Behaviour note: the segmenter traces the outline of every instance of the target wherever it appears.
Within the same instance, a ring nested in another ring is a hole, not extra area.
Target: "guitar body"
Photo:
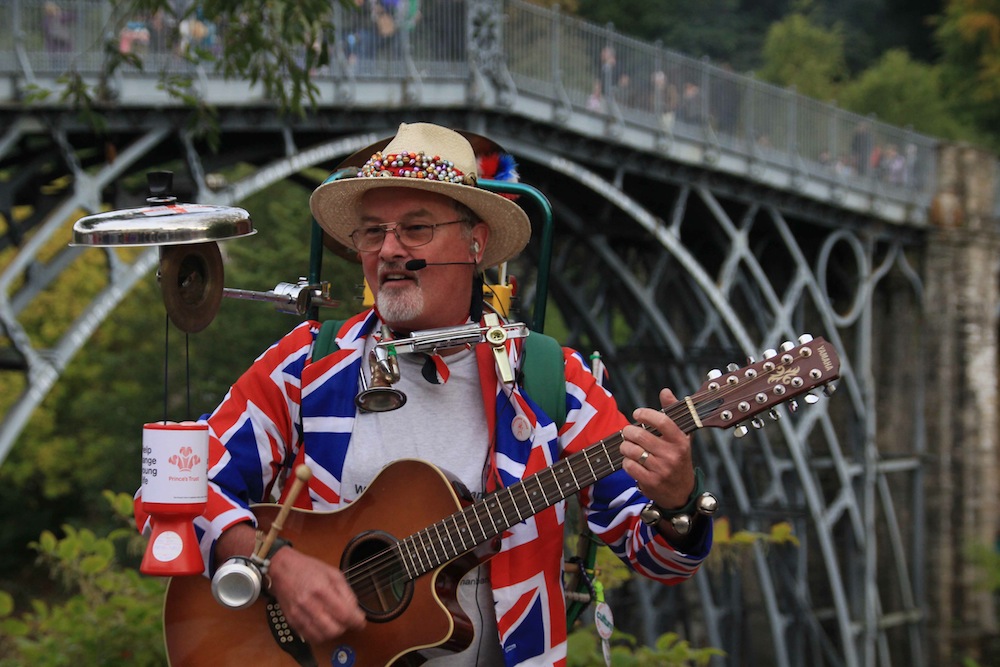
[[[321,666],[345,664],[357,666],[417,665],[427,660],[419,651],[433,647],[455,652],[468,646],[473,638],[472,626],[457,602],[457,585],[464,574],[497,551],[497,540],[486,547],[449,562],[409,582],[398,577],[370,593],[371,587],[351,583],[369,617],[366,629],[346,634],[332,642],[314,646],[299,645]],[[403,459],[386,467],[352,506],[331,513],[292,509],[280,534],[294,544],[294,548],[344,570],[377,552],[460,510],[464,505],[456,490],[462,488],[434,466],[418,461]],[[302,664],[285,651],[272,631],[267,605],[271,601],[263,595],[247,609],[233,610],[219,604],[212,595],[210,579],[200,576],[172,578],[168,586],[164,610],[164,628],[168,659],[172,667],[235,665],[242,667],[291,666]],[[279,505],[260,505],[253,508],[261,529],[266,531],[279,512]]]

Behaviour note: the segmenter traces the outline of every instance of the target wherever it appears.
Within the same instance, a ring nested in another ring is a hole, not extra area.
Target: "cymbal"
[[[194,244],[170,245],[160,247],[160,265],[158,277],[165,307],[169,318],[178,328],[187,333],[196,333],[207,327],[217,314],[223,297],[224,273],[221,253],[215,241]]]

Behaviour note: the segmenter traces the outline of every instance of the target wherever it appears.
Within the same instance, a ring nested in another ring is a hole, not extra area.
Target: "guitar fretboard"
[[[349,580],[360,580],[367,574],[388,567],[401,569],[409,580],[415,579],[487,542],[512,526],[550,507],[622,468],[623,456],[619,450],[624,437],[618,432],[517,483],[494,492],[440,521],[389,546],[383,552],[344,571]],[[829,386],[839,375],[839,361],[835,350],[822,339],[803,336],[799,346],[783,345],[781,350],[745,367],[715,374],[695,393],[661,410],[686,433],[708,426],[719,427],[734,426],[820,385]],[[637,424],[649,431],[658,434],[651,426]]]
[[[396,543],[397,556],[406,571],[408,578],[413,579],[485,543],[510,527],[550,507],[622,468],[623,458],[619,447],[623,440],[622,434],[618,432],[517,483],[494,492],[443,520]],[[689,411],[682,402],[662,411],[676,420]],[[653,432],[652,428],[641,425]]]

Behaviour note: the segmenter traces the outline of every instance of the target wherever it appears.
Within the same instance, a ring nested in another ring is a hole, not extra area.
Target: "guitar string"
[[[406,567],[402,560],[404,543],[424,542],[424,535],[450,521],[458,525],[458,515],[462,516],[468,522],[469,515],[474,514],[483,538],[475,537],[474,532],[470,531],[474,546],[485,542],[500,532],[496,527],[491,531],[485,530],[479,511],[491,502],[488,497],[480,503],[463,509],[451,516],[391,546],[364,562],[357,564],[345,570],[345,575],[355,592],[361,597],[377,591],[385,591],[387,586],[391,587],[391,581],[387,582],[379,576],[388,571],[398,575]],[[584,472],[589,472],[588,483],[581,484],[574,492],[620,469],[624,458],[618,447],[624,439],[619,432],[567,458],[565,467],[573,474],[572,466],[576,465]],[[547,483],[540,478],[548,476],[549,468],[530,477],[515,486],[490,494],[499,506],[503,504],[502,494],[506,494],[513,502],[513,494],[520,490],[527,496],[526,486],[532,482],[538,482],[544,497],[553,496],[559,500],[546,502],[544,509],[573,494],[564,494],[559,488],[557,477]],[[471,550],[460,535],[448,532],[461,542],[465,550],[452,554],[445,549],[443,558],[435,545],[445,546],[441,540],[428,538],[427,542],[435,549],[432,554],[426,547],[422,556],[417,556],[413,550],[409,551],[411,563],[419,566],[415,578],[438,566]],[[667,413],[670,408],[680,408],[673,417],[681,428],[694,427],[694,420],[684,404],[675,404],[661,412]],[[594,468],[589,453],[601,446],[607,456],[604,463]],[[366,585],[359,589],[356,573],[360,568]],[[656,430],[644,424],[638,424],[652,432]],[[394,556],[393,551],[399,551],[401,556]],[[529,516],[537,513],[533,508]],[[581,463],[586,463],[586,469],[582,468]]]
[[[428,533],[432,530],[438,531],[438,527],[451,520],[457,521],[457,516],[461,515],[468,521],[469,509],[476,515],[477,522],[482,527],[481,517],[478,516],[478,508],[487,506],[490,499],[485,499],[480,503],[466,508],[443,520],[397,543],[364,562],[352,566],[345,571],[349,582],[357,582],[355,574],[360,567],[369,571],[365,580],[368,585],[368,590],[361,591],[362,595],[373,590],[385,590],[378,582],[378,575],[388,569],[392,569],[396,574],[402,571],[399,559],[392,554],[393,550],[402,553],[402,548],[407,543],[414,543],[418,538],[423,543],[423,534]],[[617,447],[624,440],[620,432],[590,446],[565,460],[569,462],[580,454],[591,451],[599,446],[603,446],[606,453],[615,460],[611,461],[610,468],[603,468],[601,474],[597,475],[595,479],[599,479],[621,468],[623,457]],[[679,402],[660,410],[669,416],[688,434],[695,429],[696,421],[685,402]],[[723,384],[715,391],[700,391],[689,397],[696,405],[707,397],[715,401],[738,391],[745,391],[743,383],[731,385]],[[441,564],[464,553],[467,553],[469,549],[460,553],[450,555],[446,548],[444,559],[439,554],[435,545],[433,554],[425,547],[424,551],[428,559],[429,567],[425,567],[423,557],[419,558],[421,567],[426,569],[417,571],[414,578],[418,577],[434,568],[436,563]],[[528,482],[537,481],[542,489],[543,496],[545,496],[544,485],[538,478],[547,471],[541,471],[512,487],[497,492],[492,496],[497,496],[505,490],[513,501],[513,493],[519,487],[524,490]],[[494,526],[494,532],[488,536],[483,529],[483,539],[480,544],[495,536],[498,532]],[[565,498],[556,485],[555,494],[561,500]],[[644,424],[637,424],[656,434],[656,430]],[[411,563],[416,564],[414,552],[410,551]],[[772,374],[776,371],[772,370],[759,377],[763,378]],[[589,459],[585,457],[572,462],[583,460],[590,464]],[[615,446],[614,450],[608,450],[609,443]],[[428,541],[433,546],[436,542],[429,537]],[[544,509],[555,503],[547,503]],[[572,474],[572,463],[568,468]],[[497,504],[502,505],[502,498]],[[782,403],[790,397],[782,399]],[[677,414],[671,415],[671,410]],[[446,546],[439,541],[440,546]],[[456,536],[461,541],[461,536]],[[578,488],[583,488],[586,484]]]
[[[573,466],[585,461],[592,481],[579,485],[573,493],[620,469],[624,459],[619,447],[625,438],[618,432],[564,459],[561,463],[534,474],[511,487],[499,490],[479,502],[462,509],[450,516],[397,542],[368,558],[345,569],[344,574],[359,598],[375,593],[383,593],[390,589],[399,574],[405,572],[409,580],[415,579],[438,566],[462,555],[491,539],[516,522],[504,521],[507,525],[500,529],[492,519],[493,531],[486,531],[479,512],[493,500],[503,513],[503,493],[507,495],[517,510],[514,492],[522,491],[528,501],[531,517],[573,494],[563,494],[554,470],[568,470],[575,479]],[[686,434],[696,430],[698,421],[722,407],[716,406],[703,416],[696,408],[704,400],[715,402],[740,392],[753,395],[745,390],[777,372],[781,367],[777,366],[752,378],[746,383],[720,383],[718,389],[701,390],[688,397],[693,405],[695,414],[684,399],[659,410],[670,417]],[[545,501],[544,507],[536,511],[528,498],[528,483],[537,483]],[[459,517],[463,518],[469,529],[469,535],[474,541],[472,547],[467,546],[463,537],[449,530],[445,524],[452,521],[460,530]],[[599,448],[608,456],[604,466],[594,470],[589,454]],[[424,546],[422,555],[413,548],[405,552],[416,572],[410,573],[404,557],[404,547],[424,542],[425,536],[430,547]],[[452,554],[439,536],[442,528],[453,545],[457,538],[465,550]],[[782,397],[775,405],[782,403],[817,386],[818,382],[812,385],[804,384],[793,393]],[[479,525],[483,539],[476,538],[470,520],[470,513]],[[766,407],[762,405],[756,412],[748,413],[741,421],[763,412]],[[659,435],[657,430],[645,424],[637,423],[649,432]],[[551,475],[555,485],[541,481],[547,474]],[[558,499],[549,503],[547,490]],[[799,351],[791,362],[804,358]],[[436,540],[430,532],[439,533]],[[387,571],[392,576],[384,577]]]
[[[369,559],[369,561],[377,560],[380,555],[381,564],[372,569],[371,562],[365,564],[370,571],[371,576],[366,578],[370,590],[379,585],[376,582],[378,574],[388,568],[394,569],[397,573],[401,571],[398,565],[398,559],[392,555],[391,551],[396,550],[402,552],[402,547],[408,542],[414,542],[419,538],[420,542],[423,543],[423,533],[429,533],[431,529],[438,531],[438,527],[450,520],[457,522],[456,516],[460,514],[468,521],[467,514],[468,507],[445,520],[425,529],[395,545],[391,548],[384,551],[373,559]],[[610,468],[604,468],[599,476],[595,473],[597,480],[619,469],[620,465],[623,461],[623,457],[617,447],[625,439],[618,433],[595,444],[578,453],[589,452],[599,446],[603,446],[604,450],[609,456],[614,459],[611,463]],[[661,410],[675,421],[681,429],[688,433],[694,430],[695,422],[695,418],[687,408],[685,403],[678,402],[678,403]],[[416,572],[417,577],[433,568],[436,562],[440,564],[462,554],[456,553],[450,555],[446,548],[444,549],[445,557],[443,558],[439,555],[437,547],[434,547],[434,552],[432,553],[425,548],[424,550],[431,567]],[[734,393],[739,390],[745,391],[742,384],[737,385],[721,385],[719,389],[711,393],[712,400],[716,401],[719,397]],[[539,479],[539,475],[544,475],[546,471],[543,471],[523,481],[516,486],[523,490],[528,482],[537,480],[541,488],[543,496],[546,495],[544,490],[545,484]],[[575,455],[569,458],[565,461],[570,462],[568,469],[573,475],[572,465],[582,460],[587,462],[589,468],[590,466],[589,457],[584,457],[573,461]],[[479,517],[477,508],[489,505],[488,499],[484,499],[483,503],[471,506],[478,522],[482,526],[481,518]],[[695,398],[700,402],[710,392],[701,391],[690,397],[693,402]],[[349,574],[348,580],[357,582],[353,572],[362,564],[351,567],[346,574]],[[562,494],[557,485],[554,490],[557,497],[561,500],[565,498]],[[518,488],[512,487],[506,490],[512,501],[514,492]],[[487,535],[485,531],[483,531],[484,542],[491,537],[495,536],[499,531],[495,531],[491,535]],[[644,424],[639,425],[656,434],[656,430]],[[414,552],[410,552],[411,563],[415,563],[414,558]],[[608,450],[608,444],[614,444],[616,449]],[[424,567],[424,560],[421,556],[420,561],[420,567]],[[670,415],[671,408],[676,408],[675,415]],[[438,538],[437,543],[443,547],[447,547]],[[429,543],[435,546],[436,541],[429,538]],[[770,371],[762,377],[766,377],[775,371]],[[503,505],[502,499],[498,499],[498,505]],[[582,484],[579,487],[580,489],[590,484]],[[547,503],[546,507],[550,506],[555,503]],[[493,495],[498,496],[502,491]],[[463,539],[459,536],[457,536],[459,540]],[[535,513],[532,507],[532,514]],[[614,442],[609,443],[609,439]],[[787,399],[783,398],[782,402]]]

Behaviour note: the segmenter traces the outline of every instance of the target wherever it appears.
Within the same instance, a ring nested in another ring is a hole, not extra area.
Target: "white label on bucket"
[[[183,541],[181,537],[178,533],[171,531],[166,531],[159,534],[154,541],[152,545],[152,554],[155,559],[161,562],[169,562],[177,558],[181,553],[183,549]]]
[[[142,498],[144,503],[190,504],[207,502],[208,429],[206,424],[171,424],[155,423],[144,425],[142,448]]]

